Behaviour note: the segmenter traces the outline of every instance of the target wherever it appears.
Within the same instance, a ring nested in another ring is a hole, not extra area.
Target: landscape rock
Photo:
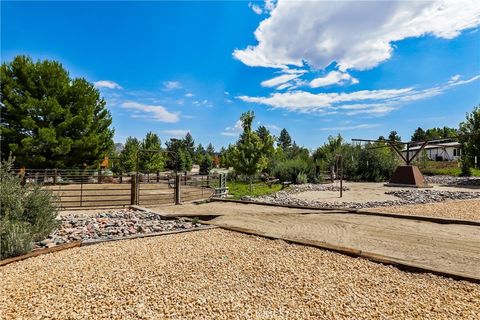
[[[445,175],[438,175],[434,176],[425,176],[425,180],[429,183],[436,184],[454,186],[454,185],[463,186],[480,186],[480,177],[457,177]]]
[[[319,200],[305,200],[290,196],[293,194],[306,191],[339,191],[339,187],[335,185],[307,185],[294,185],[288,189],[280,191],[274,194],[256,197],[244,196],[242,200],[271,203],[281,205],[290,205],[310,207],[338,208],[359,209],[376,207],[431,203],[441,202],[451,200],[464,200],[480,198],[480,193],[474,192],[424,190],[422,189],[416,189],[388,191],[386,194],[392,195],[398,198],[398,200],[375,201],[365,202],[327,202]],[[344,187],[343,190],[349,190]]]
[[[174,220],[164,220],[161,215],[151,212],[145,212],[126,209],[119,209],[98,214],[95,216],[81,216],[73,215],[63,216],[59,222],[59,226],[48,238],[36,243],[34,247],[39,248],[50,247],[74,241],[98,239],[108,239],[139,234],[147,234],[157,232],[187,229],[195,227],[191,222],[181,218]]]

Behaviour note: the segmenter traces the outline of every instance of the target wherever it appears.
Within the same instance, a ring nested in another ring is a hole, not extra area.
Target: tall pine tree
[[[11,63],[3,63],[0,70],[1,111],[1,132],[2,142],[1,155],[4,160],[11,152],[15,157],[17,166],[25,166],[31,168],[97,167],[102,159],[107,155],[113,146],[113,137],[114,131],[110,127],[112,119],[99,92],[93,85],[82,78],[72,79],[60,63],[47,60],[34,62],[27,56],[17,56]]]

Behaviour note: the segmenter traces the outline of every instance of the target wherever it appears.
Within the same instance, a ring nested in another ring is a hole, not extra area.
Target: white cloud
[[[310,82],[310,87],[315,88],[332,85],[335,84],[342,84],[347,83],[354,84],[358,83],[358,80],[347,73],[336,71],[330,71],[325,77],[321,77],[314,79]]]
[[[213,106],[213,104],[206,99],[205,99],[201,101],[197,100],[193,101],[193,105],[198,106],[214,107]]]
[[[282,90],[293,86],[292,85],[291,83],[286,83],[284,84],[283,84],[277,87],[276,90]]]
[[[117,89],[123,89],[119,84],[113,81],[107,80],[100,80],[102,81],[98,81],[94,82],[95,87],[100,88]]]
[[[156,105],[149,105],[143,104],[136,102],[128,101],[121,104],[122,108],[127,109],[133,111],[130,117],[139,118],[150,118],[156,121],[171,123],[178,122],[179,120],[179,113],[173,113],[168,111],[165,107]]]
[[[277,126],[273,124],[265,124],[267,125],[263,125],[268,129],[269,129],[273,131],[279,131],[281,130],[280,127]]]
[[[466,84],[477,80],[480,79],[480,75],[476,75],[469,79],[465,80],[459,80],[460,77],[457,78],[456,76],[452,77],[450,82],[449,82],[451,86],[454,86]]]
[[[393,42],[408,38],[430,35],[446,39],[455,38],[463,30],[475,27],[480,24],[480,2],[476,0],[395,1],[293,1],[279,0],[267,19],[263,20],[254,33],[258,44],[233,52],[234,57],[249,66],[284,68],[288,66],[304,66],[305,62],[310,66],[317,69],[323,69],[333,62],[337,63],[341,71],[352,69],[362,70],[372,68],[390,58],[393,51]]]
[[[449,83],[451,83],[455,82],[459,80],[461,76],[458,74],[453,76],[452,76],[449,81]]]
[[[242,122],[239,120],[237,120],[237,121],[233,127],[227,127],[226,126],[225,131],[221,132],[221,135],[228,136],[237,136],[242,132],[243,132]]]
[[[275,86],[283,84],[289,81],[299,77],[302,74],[283,74],[285,75],[278,76],[268,80],[261,82],[261,86],[266,87],[275,87]]]
[[[172,137],[183,137],[190,131],[188,130],[178,129],[175,129],[171,130],[166,130],[160,131],[163,133],[168,135]]]
[[[467,80],[460,80],[442,85],[424,89],[410,88],[375,90],[364,90],[345,93],[312,93],[299,90],[280,93],[274,93],[269,96],[259,97],[242,96],[236,97],[243,101],[248,102],[266,105],[273,108],[306,113],[314,113],[325,114],[334,112],[336,113],[340,112],[349,115],[365,114],[374,115],[383,115],[396,109],[409,102],[421,100],[437,96],[459,85],[470,83],[476,80],[480,79],[480,74]]]
[[[181,83],[177,81],[167,81],[163,83],[164,87],[164,90],[173,90],[182,88]]]
[[[185,96],[186,97],[193,97],[194,95],[195,94],[188,92],[190,93],[186,93]]]
[[[263,9],[259,6],[251,2],[247,5],[252,9],[252,11],[258,15],[261,15],[263,13]]]
[[[380,124],[358,124],[360,125],[344,126],[335,127],[325,128],[320,128],[321,131],[344,131],[362,129],[368,129],[375,128],[380,126]]]

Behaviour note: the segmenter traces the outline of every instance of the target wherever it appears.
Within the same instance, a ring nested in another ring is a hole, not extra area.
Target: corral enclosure
[[[141,173],[125,174],[113,174],[109,171],[93,170],[59,169],[21,169],[17,170],[24,183],[33,183],[42,184],[46,190],[51,190],[56,196],[56,202],[61,209],[67,209],[95,207],[119,207],[131,205],[152,206],[172,204],[176,202],[176,191],[178,187],[178,201],[184,202],[205,199],[212,195],[211,181],[216,177],[204,175],[182,173],[177,175],[173,172],[161,172],[146,174]]]

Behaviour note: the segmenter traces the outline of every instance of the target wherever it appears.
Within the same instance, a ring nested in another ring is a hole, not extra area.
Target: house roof
[[[447,142],[443,143],[439,143],[425,146],[424,149],[433,149],[446,148],[450,147],[453,148],[457,148],[461,146],[461,143],[457,142]],[[421,146],[415,146],[408,149],[411,151],[415,151],[421,148]],[[403,152],[407,152],[407,150],[405,149],[401,151]]]

